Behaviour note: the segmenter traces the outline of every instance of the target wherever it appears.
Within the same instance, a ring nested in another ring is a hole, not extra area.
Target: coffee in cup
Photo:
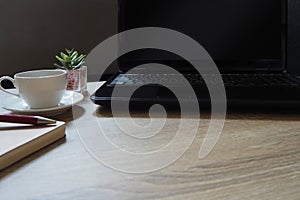
[[[32,71],[28,71],[15,74],[13,79],[8,76],[4,76],[0,78],[0,89],[7,93],[17,96],[21,98],[28,104],[30,108],[35,109],[48,108],[57,106],[61,100],[65,92],[67,75],[65,70],[34,70]],[[16,88],[18,93],[14,93],[8,90],[4,89],[1,85],[2,80],[7,80],[11,81]]]

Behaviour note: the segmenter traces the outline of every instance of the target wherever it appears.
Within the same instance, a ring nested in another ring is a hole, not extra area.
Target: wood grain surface
[[[55,143],[9,167],[4,170],[0,171],[0,199],[35,199],[39,200],[68,199],[123,199],[220,199],[300,199],[300,114],[296,111],[269,111],[259,112],[253,111],[228,113],[226,121],[221,137],[211,153],[205,159],[198,159],[198,153],[210,121],[208,113],[203,115],[198,133],[192,145],[176,162],[164,168],[154,172],[142,174],[134,174],[124,173],[109,167],[99,161],[88,152],[81,140],[82,129],[88,134],[96,130],[88,125],[89,120],[97,119],[105,132],[110,134],[114,141],[121,145],[126,146],[130,141],[121,136],[121,131],[114,128],[114,118],[125,118],[121,115],[114,116],[109,111],[93,104],[86,95],[86,99],[69,111],[53,118],[67,122],[66,138]],[[167,125],[159,135],[157,139],[151,142],[145,142],[129,150],[133,151],[144,147],[145,151],[154,150],[166,144],[173,137],[175,128],[181,120],[174,112],[168,119]],[[147,113],[141,111],[134,114],[133,118],[139,123],[147,123]],[[90,95],[102,83],[89,83],[88,87]],[[120,160],[121,165],[129,167],[139,164]],[[117,152],[110,152],[111,159],[119,159]],[[160,159],[141,163],[151,166]],[[6,94],[0,92],[0,99],[5,98]],[[188,138],[189,130],[185,130]],[[8,112],[2,109],[1,113]]]

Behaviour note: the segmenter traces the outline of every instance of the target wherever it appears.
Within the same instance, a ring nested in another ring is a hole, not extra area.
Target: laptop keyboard
[[[178,86],[182,85],[187,79],[191,85],[195,86],[199,86],[206,85],[204,80],[201,75],[197,74],[185,74],[181,75],[177,74],[119,74],[108,86],[122,85],[127,86],[140,86],[154,83],[161,84],[165,84],[174,86]],[[233,87],[242,86],[246,87],[261,86],[270,86],[293,87],[300,86],[300,78],[286,74],[222,74],[222,78],[225,86]],[[209,74],[204,75],[206,81],[207,80],[213,84],[218,84],[217,75]]]

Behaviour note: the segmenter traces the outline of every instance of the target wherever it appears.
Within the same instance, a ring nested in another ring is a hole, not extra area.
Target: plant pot
[[[87,91],[87,68],[86,66],[82,66],[82,67],[78,69],[66,70],[67,72],[67,85],[66,89],[69,90],[78,92],[82,93],[86,93]]]

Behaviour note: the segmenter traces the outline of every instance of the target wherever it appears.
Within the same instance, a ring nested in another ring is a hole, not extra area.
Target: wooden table
[[[0,172],[0,199],[41,199],[45,200],[70,199],[184,199],[300,199],[300,117],[299,112],[268,112],[260,113],[256,112],[232,113],[228,114],[224,129],[219,141],[211,153],[205,158],[200,160],[197,156],[209,121],[208,116],[201,120],[201,127],[194,142],[181,158],[171,165],[155,172],[142,174],[132,174],[119,172],[104,165],[89,154],[80,139],[76,125],[76,120],[97,118],[108,132],[114,120],[110,112],[92,104],[88,97],[74,108],[78,115],[75,121],[71,110],[54,118],[67,121],[66,138],[55,143]],[[90,94],[98,87],[100,83],[89,83],[88,88]],[[170,123],[176,125],[180,119],[175,116],[170,118]],[[134,118],[145,120],[145,113],[137,113]],[[166,129],[162,138],[166,138],[172,133],[172,129]],[[123,161],[123,166],[136,164]],[[162,139],[158,143],[163,144],[167,142]],[[5,98],[4,93],[0,93],[0,98]],[[87,127],[87,133],[93,130]],[[115,130],[111,130],[111,134],[116,134]],[[117,140],[122,140],[122,137],[116,137]],[[149,162],[143,164],[150,165],[153,163]]]

